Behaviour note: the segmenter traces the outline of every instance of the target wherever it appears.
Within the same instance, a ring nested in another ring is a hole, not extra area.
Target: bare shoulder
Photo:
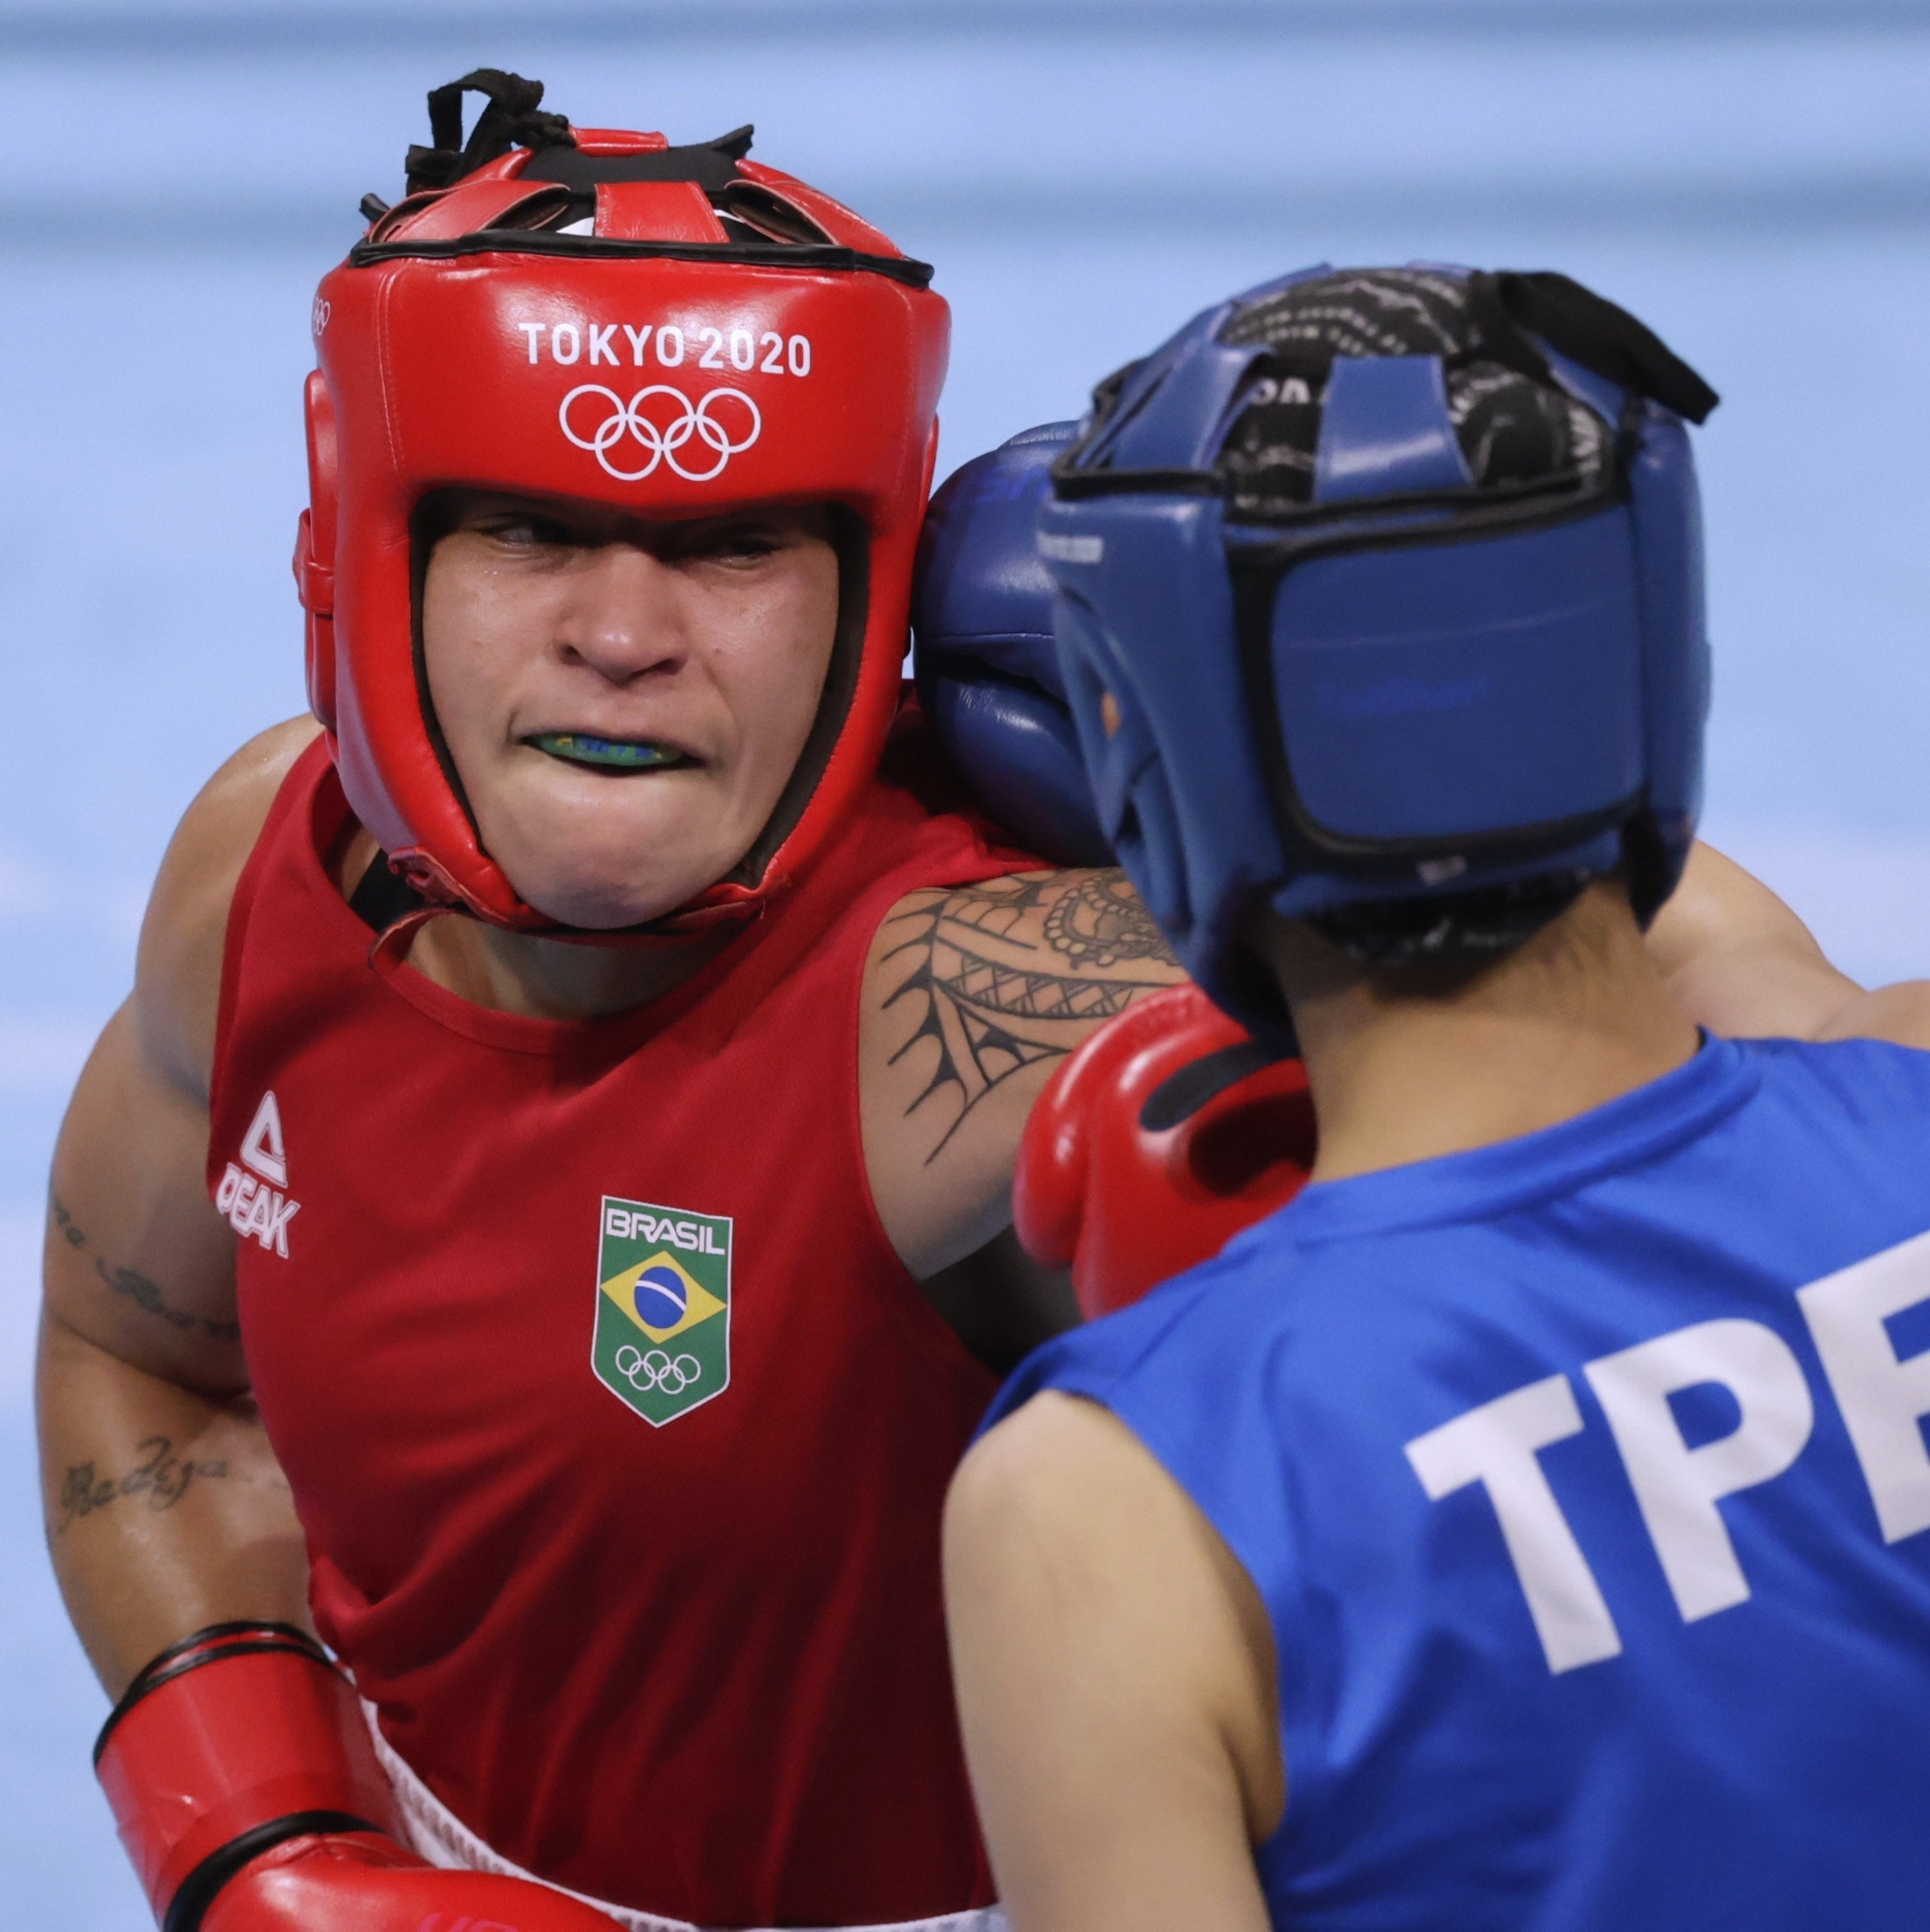
[[[232,1230],[215,1210],[206,1190],[209,1083],[226,922],[236,886],[279,786],[319,727],[306,718],[262,733],[224,764],[189,808],[166,852],[143,925],[134,995],[110,1021],[83,1069],[55,1148],[45,1260],[45,1300],[52,1347],[98,1351],[179,1386],[226,1396],[247,1385],[234,1297]]]
[[[1726,856],[1698,841],[1676,892],[1659,911],[1648,933],[1648,951],[1679,1004],[1699,1023],[1722,1035],[1746,1037],[1780,1036],[1821,1042],[1864,1038],[1930,1050],[1930,980],[1906,981],[1867,992],[1834,966],[1799,917],[1767,886]]]
[[[1173,1784],[1162,1804],[1217,1787],[1234,1869],[1246,1868],[1245,1847],[1274,1830],[1286,1805],[1270,1622],[1250,1578],[1204,1514],[1129,1427],[1102,1406],[1050,1391],[1038,1395],[986,1434],[965,1457],[948,1497],[944,1526],[944,1589],[969,1757],[1003,1880],[1016,1819],[1082,1804],[1080,1786],[1116,1819],[1131,1808],[1116,1779],[1120,1764],[1157,1764]],[[1067,1812],[1061,1843],[1084,1836]],[[1040,1867],[1053,1867],[1057,1856],[1041,1842]],[[1064,1739],[1082,1740],[1068,1757]]]
[[[1219,1539],[1169,1473],[1126,1423],[1097,1402],[1047,1390],[1034,1396],[979,1439],[959,1466],[946,1506],[947,1544],[965,1556],[980,1550],[984,1560],[1033,1567],[1039,1547],[1048,1547],[1099,1585],[1108,1571],[1116,1583],[1130,1570],[1162,1573],[1171,1558],[1190,1557],[1218,1572]],[[1006,1541],[1034,1544],[1034,1557],[1027,1557]]]
[[[1157,1508],[1170,1480],[1126,1425],[1096,1403],[1048,1390],[1034,1397],[979,1438],[964,1458],[949,1492],[945,1510],[947,1564],[978,1571],[996,1564],[1036,1574],[1035,1555],[1041,1546],[1062,1558],[1082,1546],[1097,1550],[1109,1542],[1114,1522],[1138,1521],[1146,1530],[1145,1504]]]
[[[992,1091],[1023,1069],[1062,1057],[1138,995],[1173,984],[1183,976],[1163,937],[1123,872],[1107,869],[1015,874],[955,888],[914,892],[891,909],[874,941],[868,977],[873,997],[866,1004],[890,1036],[893,1064],[903,1064],[908,1105],[936,1153]]]
[[[184,1089],[205,1095],[211,1064],[226,922],[237,884],[277,794],[292,767],[320,730],[313,718],[304,717],[271,727],[248,742],[220,767],[190,804],[166,850],[147,910],[139,945],[132,1015],[142,1053],[157,1070]]]
[[[957,930],[958,938],[972,933],[984,941],[1020,947],[1075,976],[1089,977],[1150,961],[1163,983],[1178,975],[1170,949],[1123,870],[1111,866],[1015,873],[951,888],[915,891],[895,907],[886,924],[935,916]]]
[[[861,1035],[861,1080],[868,1165],[886,1228],[915,1273],[924,1274],[978,1248],[1010,1218],[1007,1192],[1026,1114],[1056,1064],[1137,998],[1174,984],[1185,976],[1130,883],[1116,868],[1019,873],[954,888],[915,891],[890,909],[875,937],[867,968]]]
[[[1130,1427],[1098,1402],[1047,1390],[1034,1397],[981,1437],[965,1457],[948,1495],[944,1524],[947,1575],[965,1588],[975,1577],[1006,1576],[1016,1589],[1048,1593],[1082,1625],[1081,1604],[1126,1635],[1159,1622],[1219,1634],[1238,1650],[1269,1649],[1267,1619],[1246,1572],[1199,1507]],[[1235,1672],[1247,1689],[1252,1679]]]
[[[1815,1034],[1818,1040],[1869,1039],[1930,1051],[1930,980],[1899,983],[1857,994],[1844,1002]]]

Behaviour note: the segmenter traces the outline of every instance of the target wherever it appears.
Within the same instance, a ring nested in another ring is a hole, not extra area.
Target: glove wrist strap
[[[96,1768],[141,1883],[166,1932],[193,1932],[217,1891],[244,1865],[289,1838],[319,1832],[401,1834],[393,1793],[374,1757],[354,1690],[312,1638],[290,1626],[263,1622],[215,1626],[170,1647],[144,1666],[107,1720],[96,1749]]]

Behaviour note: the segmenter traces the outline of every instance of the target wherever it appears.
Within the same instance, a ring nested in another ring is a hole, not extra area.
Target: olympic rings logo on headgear
[[[682,1352],[674,1358],[660,1349],[643,1352],[627,1344],[616,1351],[615,1367],[639,1392],[659,1389],[668,1394],[677,1394],[701,1379],[702,1365],[694,1356]]]
[[[752,398],[734,386],[711,388],[695,405],[679,388],[661,382],[640,388],[627,402],[615,391],[601,384],[581,384],[564,395],[558,417],[566,437],[577,447],[591,451],[608,475],[621,482],[641,482],[664,463],[685,480],[702,484],[720,476],[731,457],[749,449],[761,436],[761,415]],[[588,436],[580,433],[572,420],[573,407],[584,396],[601,397],[609,408]],[[731,399],[748,412],[748,433],[737,439],[711,412],[719,399]],[[621,468],[609,453],[628,436],[645,452],[646,460],[636,469]],[[677,454],[696,438],[713,457],[707,468],[687,468]],[[682,414],[659,423],[644,408],[652,397],[667,397]]]

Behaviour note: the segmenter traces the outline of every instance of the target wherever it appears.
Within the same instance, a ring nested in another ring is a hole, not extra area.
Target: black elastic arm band
[[[161,1932],[196,1932],[218,1892],[251,1860],[291,1839],[312,1834],[359,1832],[387,1836],[381,1826],[349,1813],[327,1811],[312,1811],[289,1814],[243,1832],[196,1866],[182,1883],[162,1919]]]
[[[93,1748],[93,1761],[97,1767],[113,1731],[136,1704],[163,1685],[195,1669],[233,1656],[278,1652],[301,1655],[333,1674],[335,1667],[315,1639],[297,1626],[283,1622],[243,1619],[209,1626],[164,1648],[138,1671],[102,1725]]]

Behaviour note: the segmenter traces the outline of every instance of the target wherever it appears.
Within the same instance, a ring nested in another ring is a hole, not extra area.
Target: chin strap
[[[480,917],[453,896],[422,890],[436,882],[425,878],[420,883],[397,870],[386,854],[378,853],[348,896],[348,906],[377,935],[371,951],[372,962],[388,968],[403,962],[416,934],[429,920],[443,913]],[[585,945],[661,948],[685,945],[716,936],[720,929],[745,928],[762,915],[766,897],[762,894],[718,904],[683,909],[638,926],[608,931],[564,925],[515,928],[538,938],[548,938]]]
[[[609,932],[559,926],[547,931],[522,929],[525,937],[554,940],[589,947],[665,951],[700,945],[729,927],[746,927],[762,915],[760,904],[711,908],[689,918],[704,922],[682,930],[636,928]],[[475,918],[465,907],[422,905],[399,917],[376,934],[367,954],[372,968],[387,977],[405,964],[417,934],[425,925],[441,915]]]

